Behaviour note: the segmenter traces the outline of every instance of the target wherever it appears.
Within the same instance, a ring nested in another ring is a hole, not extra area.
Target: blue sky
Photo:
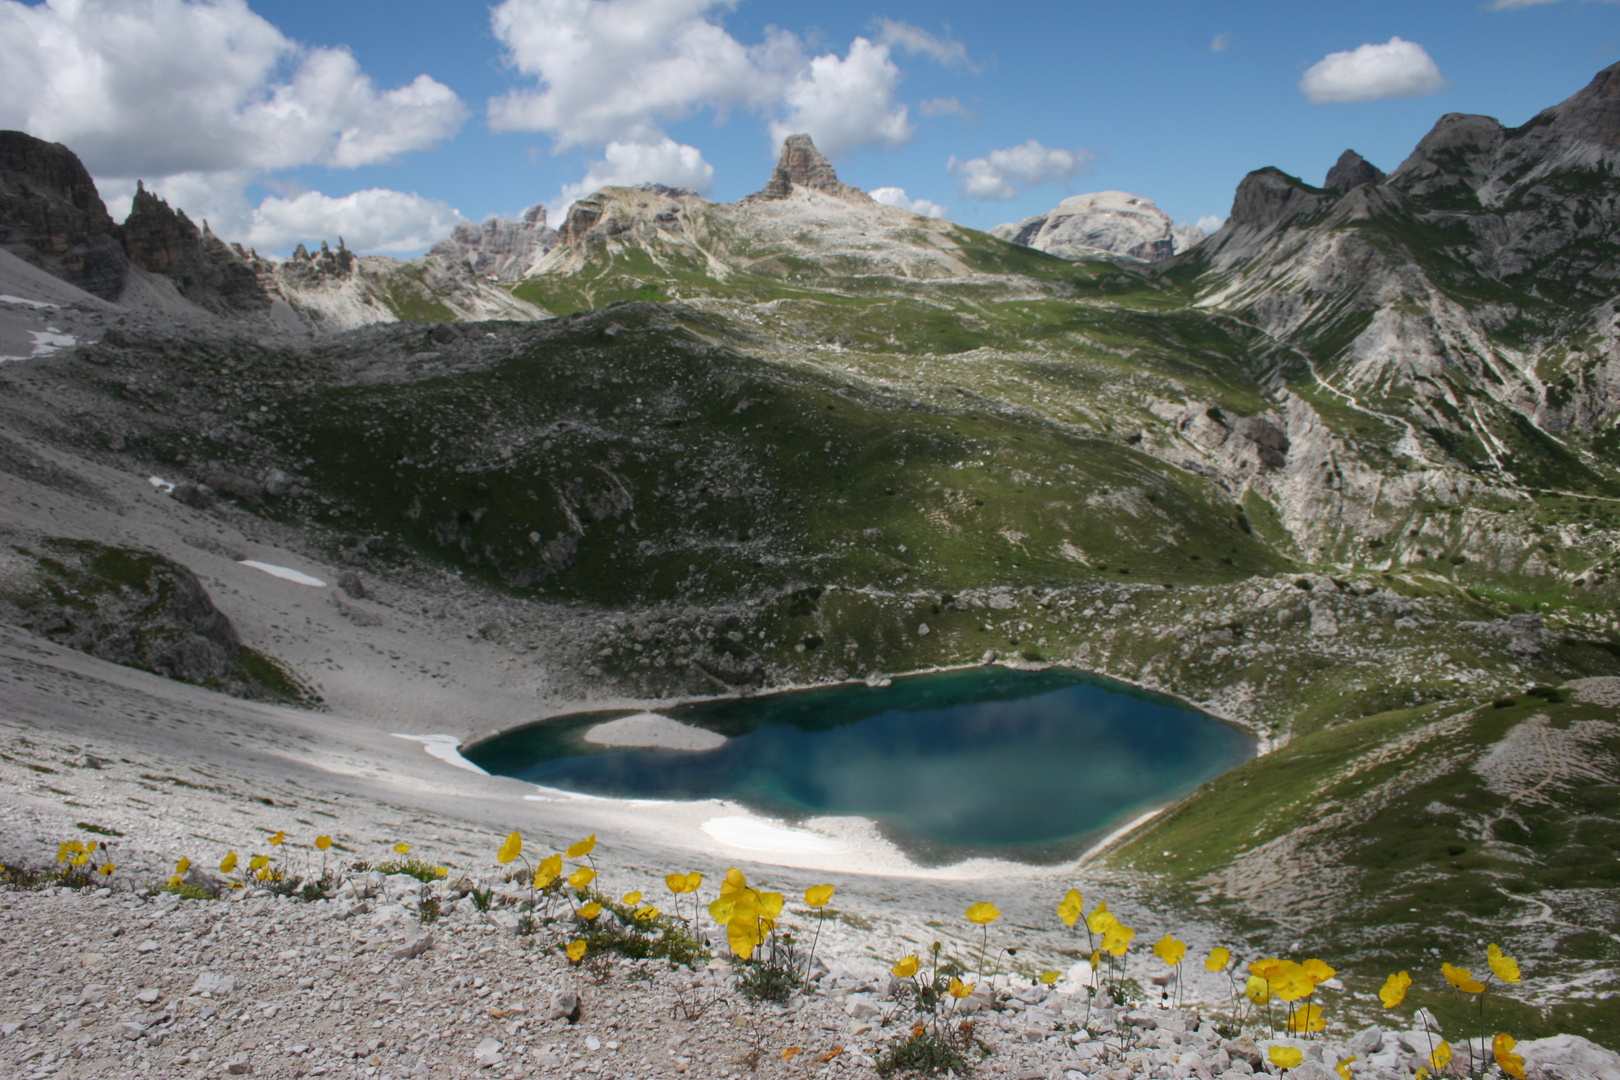
[[[500,5],[419,0],[58,0],[32,4],[0,0],[0,124],[65,142],[83,155],[117,213],[138,176],[223,234],[277,252],[348,229],[351,247],[411,254],[460,217],[513,216],[537,201],[557,211],[599,179],[683,182],[718,200],[736,200],[765,182],[779,135],[804,126],[833,152],[842,178],[868,189],[899,188],[922,208],[978,228],[1019,219],[1081,192],[1115,188],[1150,197],[1179,221],[1223,216],[1244,173],[1271,164],[1316,183],[1346,146],[1391,170],[1444,112],[1481,112],[1515,125],[1573,93],[1620,56],[1620,3],[1591,0],[1304,3],[1075,0],[1038,4],[725,0],[505,0]]]

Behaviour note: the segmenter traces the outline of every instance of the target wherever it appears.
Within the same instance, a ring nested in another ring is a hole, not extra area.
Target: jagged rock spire
[[[795,187],[817,190],[841,199],[867,201],[870,197],[858,188],[842,183],[830,161],[814,144],[810,134],[795,134],[787,137],[784,141],[779,161],[765,187],[751,198],[770,200],[783,199],[790,196]]]

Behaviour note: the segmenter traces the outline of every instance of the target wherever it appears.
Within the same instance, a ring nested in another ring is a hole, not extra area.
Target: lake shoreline
[[[773,805],[746,806],[719,787],[711,793],[606,791],[582,776],[571,782],[563,774],[550,779],[509,767],[500,756],[478,755],[493,743],[537,729],[570,724],[580,729],[573,737],[562,733],[555,737],[601,748],[710,749],[686,739],[617,737],[618,728],[661,721],[672,729],[708,734],[704,719],[667,715],[696,706],[767,702],[813,691],[856,690],[864,686],[877,691],[917,678],[998,668],[1032,676],[1051,671],[1075,676],[1069,686],[1088,686],[1106,695],[1130,697],[1148,707],[1189,714],[1214,723],[1241,737],[1244,757],[1221,769],[1234,768],[1270,750],[1267,739],[1253,727],[1162,690],[1067,663],[1023,662],[1015,660],[930,667],[898,675],[776,687],[759,694],[731,693],[593,703],[592,709],[560,711],[468,741],[460,749],[500,776],[535,785],[543,801],[589,800],[644,805],[652,802],[696,808],[717,800],[734,803],[746,814],[791,830],[819,831],[811,822],[833,818],[863,826],[881,834],[909,871],[932,870],[989,859],[1029,868],[1074,866],[1092,862],[1196,790],[1196,786],[1155,802],[1124,802],[1126,809],[1097,827],[1080,830],[1075,838],[1085,844],[1060,853],[1068,845],[1062,840],[1030,842],[1046,851],[1037,857],[1020,856],[1016,841],[1005,852],[987,841],[942,839],[925,832],[897,837],[894,830],[908,831],[876,810],[806,806],[797,811]],[[540,762],[574,756],[547,744],[543,735],[541,747],[519,745],[514,760]],[[707,718],[730,736],[739,734],[713,715]],[[716,732],[712,746],[724,745],[726,738]],[[968,694],[962,703],[981,701]]]

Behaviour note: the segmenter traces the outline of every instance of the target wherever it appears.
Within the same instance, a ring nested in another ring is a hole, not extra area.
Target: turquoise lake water
[[[986,854],[1035,863],[1067,859],[1142,811],[1178,796],[1253,756],[1254,744],[1243,732],[1185,705],[1100,678],[1060,669],[1036,673],[987,667],[898,678],[886,689],[852,685],[699,703],[662,711],[664,716],[728,736],[727,744],[709,751],[602,747],[583,742],[583,732],[626,711],[567,715],[504,734],[462,751],[486,771],[551,787],[608,797],[694,800],[722,798],[789,820],[823,814],[867,816],[912,857],[935,864]]]

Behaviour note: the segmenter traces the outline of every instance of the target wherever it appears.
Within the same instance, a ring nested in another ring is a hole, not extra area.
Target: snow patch
[[[0,294],[0,303],[4,303],[24,305],[39,309],[53,309],[60,308],[59,304],[23,298],[7,294]]]
[[[458,738],[445,734],[414,735],[393,733],[393,737],[421,743],[428,754],[458,768],[478,774],[488,776],[488,772],[462,756],[459,750],[461,742]]]
[[[325,587],[327,583],[320,579],[290,568],[283,567],[254,560],[241,560],[239,564],[260,570],[275,577],[299,584],[316,587]]]
[[[728,846],[744,850],[786,854],[830,854],[843,852],[846,845],[802,830],[794,829],[758,819],[734,815],[710,819],[701,825],[702,830],[712,838]]]
[[[166,494],[172,493],[176,486],[175,483],[154,475],[148,477],[148,482],[161,493]]]

